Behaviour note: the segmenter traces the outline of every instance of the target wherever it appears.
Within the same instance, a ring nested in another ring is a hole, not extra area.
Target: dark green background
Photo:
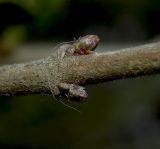
[[[90,149],[121,149],[160,149],[160,75],[154,75],[115,81],[86,87],[89,94],[89,100],[84,103],[68,103],[79,109],[82,113],[80,114],[73,110],[66,107],[51,97],[43,95],[34,95],[26,96],[1,98],[0,103],[0,148],[38,148],[43,149],[50,148],[63,149],[67,148],[74,149]],[[10,58],[6,56],[14,53],[13,47],[20,45],[37,42],[40,43],[48,42],[66,41],[88,34],[98,34],[105,48],[107,44],[112,45],[113,49],[122,46],[121,44],[136,44],[140,42],[145,43],[151,41],[156,41],[160,39],[160,0],[154,0],[80,0],[19,0],[0,0],[0,57],[6,61]]]

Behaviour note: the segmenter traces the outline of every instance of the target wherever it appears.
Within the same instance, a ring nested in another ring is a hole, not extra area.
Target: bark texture
[[[52,54],[46,58],[26,63],[9,65],[4,66],[0,67],[0,96],[8,96],[28,94],[38,94],[42,93],[51,94],[51,88],[54,87],[60,83],[74,84],[81,85],[85,85],[118,79],[125,78],[158,73],[160,72],[160,42],[149,44],[140,46],[128,48],[113,52],[95,53],[88,55],[76,56],[72,56],[66,57],[61,60],[57,59],[56,55]]]

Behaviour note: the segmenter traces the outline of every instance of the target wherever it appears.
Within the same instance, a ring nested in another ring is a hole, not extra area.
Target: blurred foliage
[[[4,45],[6,41],[6,44],[11,44],[8,46],[12,46],[18,43],[20,43],[26,40],[27,33],[25,32],[27,32],[25,26],[19,25],[15,25],[17,26],[12,26],[8,28],[4,31],[2,35],[2,38],[4,42]]]
[[[29,28],[32,30],[34,30],[34,29],[41,32],[40,34],[45,34],[46,31],[55,23],[63,18],[65,10],[65,1],[67,0],[44,0],[46,1],[40,0],[32,0],[28,1],[24,0],[11,0],[6,1],[1,0],[1,3],[5,5],[5,4],[12,5],[9,7],[13,8],[16,7],[19,14],[17,15],[21,15],[20,12],[20,7],[26,11],[26,15],[30,18],[28,23],[30,24],[29,27],[33,27],[33,29]],[[14,10],[10,10],[12,14],[12,12]],[[14,4],[16,5],[13,5]],[[6,7],[7,9],[7,6]],[[22,15],[23,17],[23,14]]]
[[[58,37],[70,36],[72,37],[81,35],[85,29],[95,27],[97,33],[103,26],[108,30],[106,34],[111,30],[113,35],[115,29],[117,33],[116,36],[123,34],[128,34],[128,36],[135,36],[135,33],[130,35],[129,30],[136,32],[136,38],[132,37],[135,41],[140,34],[144,34],[141,40],[148,38],[154,37],[160,33],[160,28],[159,30],[160,23],[159,19],[160,11],[160,0],[143,0],[139,1],[129,0],[91,0],[48,0],[42,1],[44,0],[0,0],[0,19],[4,20],[0,26],[1,33],[7,26],[14,24],[25,24],[26,27],[29,34],[29,39],[44,39],[54,37]],[[139,30],[134,30],[134,28],[139,28]],[[128,30],[124,30],[128,27],[130,28]],[[121,34],[121,29],[123,31]],[[127,21],[127,24],[124,22]],[[119,40],[122,38],[118,38]],[[127,38],[124,39],[127,40]]]
[[[70,148],[82,149],[86,148],[99,149],[103,148],[114,149],[120,148],[153,149],[160,149],[160,96],[159,91],[160,85],[160,77],[157,75],[140,78],[115,81],[110,83],[94,86],[87,87],[90,97],[88,103],[77,104],[75,103],[72,105],[82,111],[82,115],[66,107],[51,97],[37,95],[22,97],[0,97],[0,148],[57,148],[55,149]],[[1,59],[10,56],[14,51],[9,47],[14,47],[18,44],[22,44],[26,41],[45,40],[60,38],[64,39],[82,36],[84,34],[98,34],[103,41],[119,41],[128,42],[143,41],[157,36],[159,40],[160,28],[160,0],[142,0],[138,1],[132,0],[47,0],[0,0],[0,55]]]
[[[9,58],[9,57],[12,53],[12,49],[8,46],[8,42],[7,44],[2,41],[0,41],[0,63],[4,63],[2,62],[4,61]]]
[[[0,3],[12,3],[20,6],[26,10],[34,16],[37,16],[42,15],[42,18],[50,16],[51,14],[58,13],[60,10],[64,6],[64,2],[67,0],[44,0],[46,1],[40,0],[27,0],[29,1],[23,0],[0,0]],[[43,9],[45,8],[47,7],[47,9]]]

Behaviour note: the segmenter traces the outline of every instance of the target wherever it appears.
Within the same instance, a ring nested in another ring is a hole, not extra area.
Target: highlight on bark
[[[57,98],[63,98],[73,101],[79,102],[86,101],[88,97],[84,87],[85,85],[107,81],[125,78],[158,73],[160,72],[160,42],[143,45],[138,46],[119,50],[120,51],[107,52],[99,53],[93,51],[99,43],[99,38],[95,35],[87,35],[76,40],[72,42],[63,43],[56,47],[56,51],[50,54],[48,57],[41,59],[29,62],[19,64],[7,65],[0,67],[0,96],[11,96],[33,94],[39,94],[43,93],[53,95]]]

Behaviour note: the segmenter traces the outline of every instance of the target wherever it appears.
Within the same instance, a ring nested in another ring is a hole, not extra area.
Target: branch
[[[26,63],[9,65],[4,66],[0,67],[0,96],[8,96],[28,94],[38,94],[42,93],[49,94],[53,94],[52,89],[54,89],[57,84],[63,83],[81,85],[87,85],[92,83],[96,83],[113,80],[144,75],[159,73],[160,71],[160,42],[148,44],[131,48],[123,49],[118,51],[101,53],[95,53],[87,55],[75,56],[70,56],[65,58],[60,61],[54,57],[50,56],[46,58]]]

